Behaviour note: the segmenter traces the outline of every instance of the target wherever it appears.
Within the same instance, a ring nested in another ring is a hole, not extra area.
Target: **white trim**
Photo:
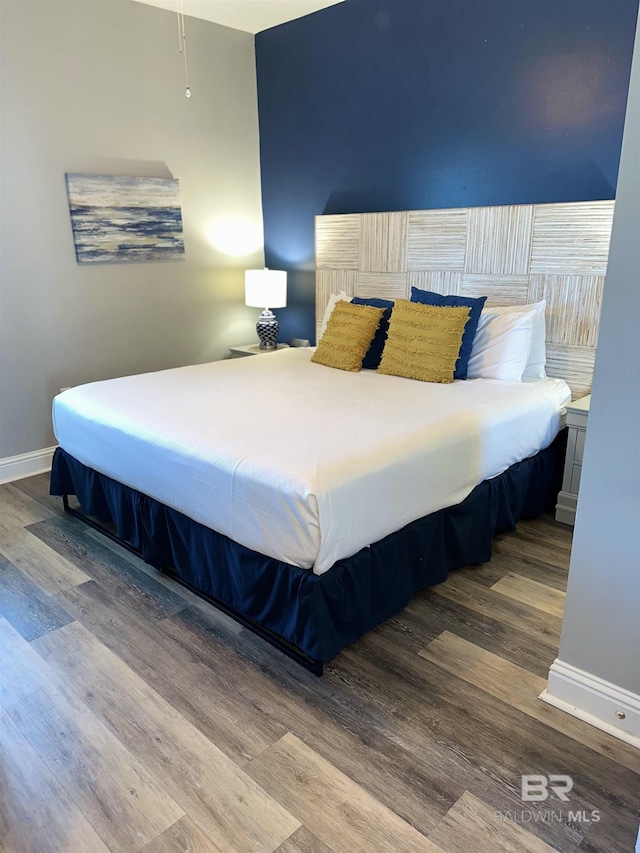
[[[51,470],[52,460],[53,454],[56,449],[56,446],[10,457],[0,458],[0,484],[6,483],[38,474],[47,472]]]
[[[575,523],[576,510],[577,506],[577,496],[573,495],[568,492],[560,491],[557,500],[555,517],[556,521],[569,525],[573,527]]]
[[[540,699],[640,749],[640,696],[563,661],[556,659],[551,666],[549,673],[548,688],[540,695]],[[617,713],[624,713],[625,719],[619,719]]]

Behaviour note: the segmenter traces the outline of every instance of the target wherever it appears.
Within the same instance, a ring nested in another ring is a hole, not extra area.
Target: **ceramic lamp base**
[[[279,330],[279,324],[274,314],[269,309],[265,309],[260,315],[256,325],[256,329],[260,343],[260,350],[268,350],[277,349],[277,342]]]

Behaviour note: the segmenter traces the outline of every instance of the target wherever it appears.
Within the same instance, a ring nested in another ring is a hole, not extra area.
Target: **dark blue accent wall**
[[[283,341],[298,337],[314,338],[314,216],[318,214],[607,199],[615,195],[638,0],[347,0],[340,4],[256,35],[256,48],[266,266],[289,270],[289,308],[278,311]]]

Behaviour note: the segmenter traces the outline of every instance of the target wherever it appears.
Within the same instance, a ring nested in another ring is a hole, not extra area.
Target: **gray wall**
[[[604,294],[602,316],[577,513],[561,646],[559,659],[640,696],[640,336],[637,329],[640,315],[640,116],[640,40],[637,35],[635,47],[608,270]]]
[[[28,0],[1,0],[1,132],[0,459],[53,445],[50,412],[52,396],[65,385],[221,358],[229,345],[254,341],[256,311],[243,305],[243,269],[263,264],[254,36],[193,18],[186,19],[192,99],[185,99],[183,61],[178,51],[175,13],[121,0]],[[186,260],[176,263],[76,265],[65,188],[65,172],[174,177],[180,180]]]

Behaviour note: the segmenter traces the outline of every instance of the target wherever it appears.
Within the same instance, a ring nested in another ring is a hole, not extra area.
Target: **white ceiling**
[[[177,5],[181,5],[184,14],[210,21],[254,34],[263,30],[342,2],[344,0],[134,0],[139,2],[176,12]]]

